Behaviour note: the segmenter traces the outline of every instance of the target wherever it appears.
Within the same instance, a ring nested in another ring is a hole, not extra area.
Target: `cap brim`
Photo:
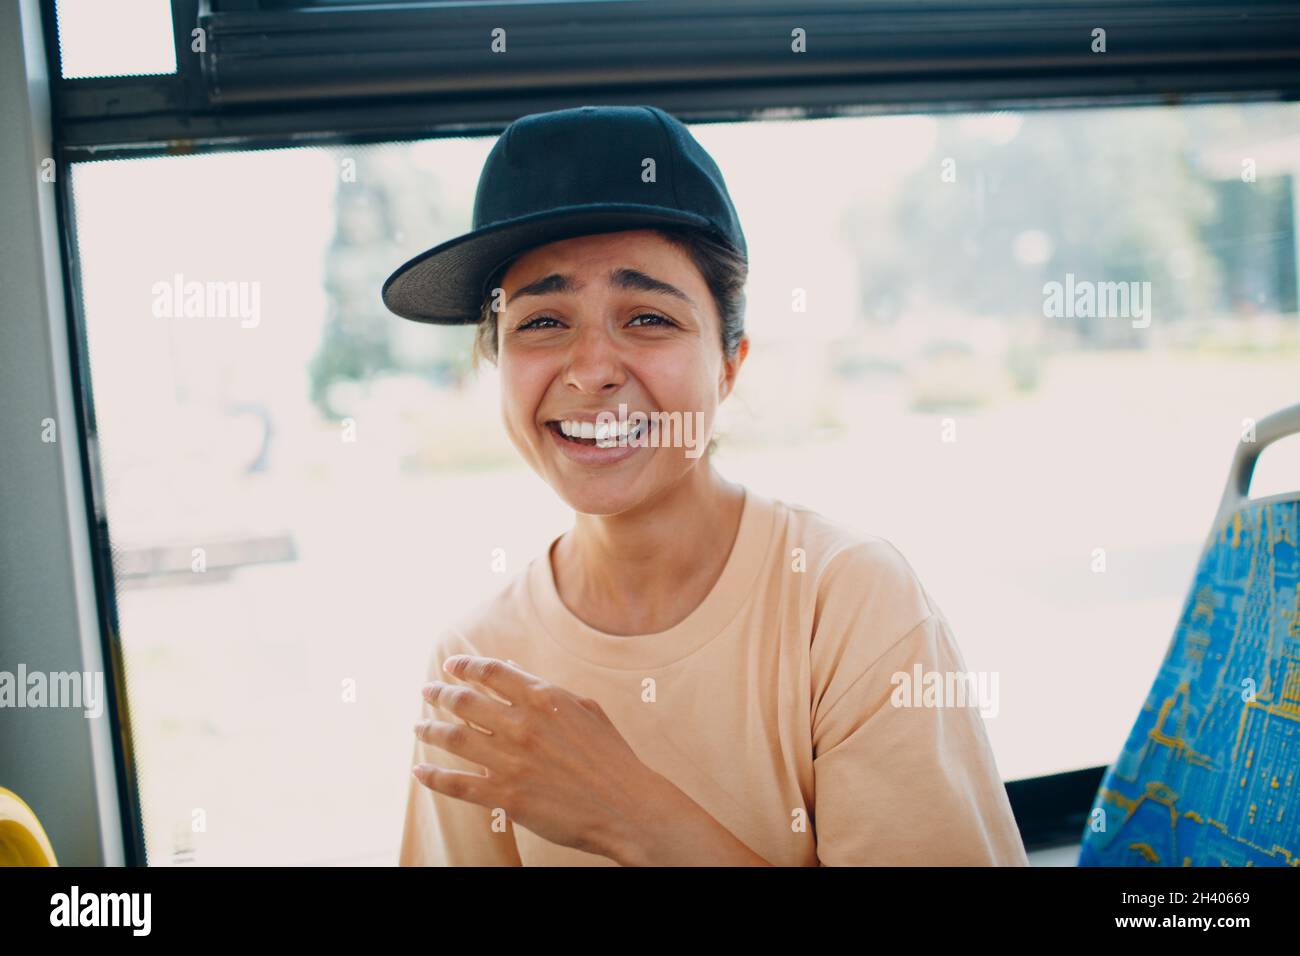
[[[472,324],[480,320],[485,284],[499,264],[528,249],[554,241],[589,234],[620,231],[664,225],[683,225],[714,231],[707,219],[699,214],[664,207],[629,204],[600,204],[561,208],[484,227],[435,246],[398,267],[384,283],[381,295],[385,306],[396,315],[410,320],[438,324]]]

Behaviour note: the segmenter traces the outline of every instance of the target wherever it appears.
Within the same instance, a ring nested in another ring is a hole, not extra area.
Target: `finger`
[[[485,775],[463,771],[452,770],[421,762],[413,767],[412,774],[419,783],[433,791],[458,799],[484,806],[494,806],[488,792],[488,779]]]
[[[543,683],[539,678],[523,670],[513,663],[496,658],[465,655],[454,655],[445,661],[443,667],[452,676],[479,684],[496,692],[512,703],[523,699],[528,690]]]
[[[494,763],[495,748],[489,736],[464,724],[433,720],[420,720],[414,727],[415,735],[420,741],[488,768]]]
[[[440,681],[431,681],[422,687],[422,696],[431,705],[459,717],[489,732],[497,732],[509,718],[508,706],[493,699],[472,687],[452,684]]]

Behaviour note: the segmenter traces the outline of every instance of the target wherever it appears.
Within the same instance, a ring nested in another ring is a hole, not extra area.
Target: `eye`
[[[654,313],[643,313],[635,316],[630,324],[635,323],[641,319],[649,319],[656,320],[651,324],[658,325],[662,325],[666,327],[671,327],[676,325],[676,323],[662,315]]]
[[[515,331],[520,331],[532,328],[546,328],[547,326],[538,325],[537,323],[548,322],[559,324],[558,320],[553,317],[545,315],[535,317],[516,327]]]

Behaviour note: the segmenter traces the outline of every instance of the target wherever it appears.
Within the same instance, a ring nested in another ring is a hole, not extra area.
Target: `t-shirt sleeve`
[[[414,738],[413,726],[417,718],[465,723],[461,719],[416,697],[420,702],[419,717],[412,719],[413,750],[408,769],[408,794],[398,862],[400,866],[521,866],[512,823],[503,817],[495,829],[492,809],[432,791],[410,774],[410,768],[420,762],[431,763],[443,768],[482,773],[483,768],[456,755]],[[420,687],[430,680],[457,682],[442,670],[443,660],[455,653],[473,653],[468,646],[453,647],[445,636],[437,641],[424,680],[412,685],[412,695],[418,695]]]
[[[817,640],[835,652],[837,667],[813,713],[814,826],[821,865],[1029,865],[1024,848],[985,730],[977,693],[968,694],[965,706],[926,706],[920,687],[907,706],[900,674],[913,684],[919,674],[967,674],[965,664],[945,617],[931,603],[897,551],[891,567],[875,575],[860,556],[845,565],[838,587],[857,574],[859,585],[825,601]],[[901,607],[925,616],[880,652],[877,639],[879,621],[903,619]]]

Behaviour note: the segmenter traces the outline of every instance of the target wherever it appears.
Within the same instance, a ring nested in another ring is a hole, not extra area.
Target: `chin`
[[[616,515],[635,507],[645,496],[636,494],[624,484],[594,478],[591,482],[567,481],[552,486],[563,501],[577,513],[603,516]]]

